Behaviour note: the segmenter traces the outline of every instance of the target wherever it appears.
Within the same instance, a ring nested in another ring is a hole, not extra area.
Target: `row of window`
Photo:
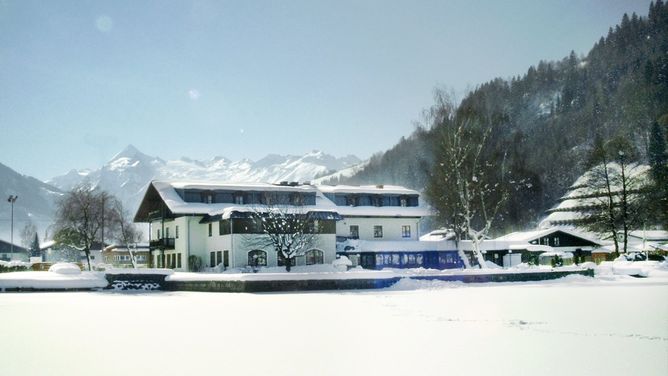
[[[185,202],[200,203],[232,203],[240,205],[249,204],[253,204],[274,205],[278,204],[283,205],[287,204],[292,205],[314,205],[316,193],[292,192],[265,192],[243,191],[209,190],[199,190],[195,189],[181,190],[177,189],[177,193],[182,197]]]
[[[158,255],[155,256],[155,263],[159,268],[163,267],[175,269],[174,268],[182,268],[182,256],[181,252],[176,254]]]
[[[267,252],[260,250],[254,250],[249,252],[248,253],[248,266],[267,266]],[[324,252],[320,250],[315,249],[307,251],[304,255],[305,259],[305,265],[324,264]],[[278,266],[285,266],[286,262],[285,258],[279,252],[277,263]],[[296,258],[290,258],[291,266],[296,266]]]
[[[210,267],[215,267],[221,264],[222,263],[224,268],[230,267],[229,266],[229,252],[230,251],[227,250],[223,251],[214,251],[210,252],[210,261],[209,263]]]
[[[235,219],[234,221],[224,220],[218,221],[218,235],[222,236],[232,234],[230,233],[241,234],[247,234],[252,233],[259,234],[264,233],[262,221],[253,219]],[[305,223],[297,221],[294,222],[288,221],[287,227],[289,228],[285,231],[290,231],[290,228],[295,228],[306,233],[321,234],[329,233],[334,234],[336,230],[335,220],[312,220],[308,222],[308,228],[304,229],[300,227]],[[207,232],[209,237],[212,237],[214,232],[214,225],[210,222],[207,227]]]
[[[401,266],[423,266],[425,263],[425,256],[421,253],[398,253],[390,254],[384,253],[386,254],[375,254],[375,263],[377,267],[386,266],[392,266],[396,267]],[[438,254],[438,263],[441,265],[446,265],[455,264],[458,262],[458,258],[453,254],[447,253],[447,254]],[[436,259],[428,262],[433,263]]]
[[[350,225],[349,230],[350,238],[355,239],[359,238],[359,225]],[[373,225],[373,234],[374,238],[383,238],[383,226],[379,225]],[[411,238],[411,225],[402,225],[401,230],[401,234],[402,238]]]
[[[325,193],[325,196],[332,201],[338,206],[374,206],[378,207],[389,206],[411,207],[418,206],[418,195],[396,195],[360,194],[345,194]]]
[[[131,260],[130,256],[128,255],[115,255],[114,257],[114,261],[119,262],[130,262]],[[136,263],[137,262],[143,263],[146,262],[146,255],[139,255],[135,256]]]

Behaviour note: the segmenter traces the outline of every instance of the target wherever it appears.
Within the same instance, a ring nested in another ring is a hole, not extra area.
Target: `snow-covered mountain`
[[[20,244],[20,232],[27,222],[31,222],[37,226],[39,238],[43,239],[44,232],[51,224],[55,209],[55,204],[58,198],[62,197],[63,192],[57,188],[32,177],[23,175],[0,163],[0,198],[2,202],[0,206],[0,239],[10,241],[11,215],[11,205],[6,201],[10,195],[19,196],[14,205],[14,244]]]
[[[271,154],[255,162],[248,159],[234,161],[218,156],[209,160],[201,161],[183,157],[177,160],[166,161],[160,158],[146,155],[130,144],[98,170],[73,170],[64,175],[52,178],[47,182],[65,191],[85,181],[106,190],[120,198],[131,211],[135,209],[142,196],[147,185],[153,179],[163,179],[242,182],[311,181],[315,178],[328,175],[340,170],[347,169],[362,162],[356,157],[351,155],[341,158],[337,158],[319,151],[313,151],[302,156]]]

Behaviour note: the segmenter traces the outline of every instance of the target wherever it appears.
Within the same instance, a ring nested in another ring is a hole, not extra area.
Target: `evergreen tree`
[[[35,233],[30,247],[30,251],[31,257],[39,257],[41,254],[40,246],[39,242],[38,235],[39,234]]]
[[[666,149],[666,143],[664,131],[658,122],[654,122],[651,129],[648,152],[648,158],[651,170],[652,184],[652,188],[650,194],[654,214],[659,222],[668,230],[668,157]]]

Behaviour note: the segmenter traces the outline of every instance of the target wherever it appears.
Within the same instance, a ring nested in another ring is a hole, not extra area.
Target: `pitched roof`
[[[521,232],[515,232],[496,238],[497,241],[520,241],[529,242],[556,232],[562,232],[588,241],[597,244],[602,244],[600,240],[594,238],[586,234],[563,227],[551,227],[553,228]]]
[[[310,192],[315,193],[316,197],[315,205],[305,205],[299,209],[305,211],[324,211],[335,212],[344,216],[418,217],[431,215],[430,209],[424,206],[412,207],[404,207],[386,206],[382,207],[368,206],[337,206],[322,193],[325,192],[342,192],[350,189],[356,192],[374,192],[392,194],[419,194],[416,191],[396,186],[388,186],[388,189],[371,186],[352,187],[348,186],[279,185],[262,183],[250,183],[246,184],[230,183],[163,181],[152,181],[149,185],[135,216],[135,222],[148,221],[149,213],[157,208],[162,207],[174,215],[189,215],[228,216],[233,211],[247,211],[256,206],[251,204],[187,202],[177,193],[176,189],[194,189],[213,190],[218,189],[239,191],[274,192]]]

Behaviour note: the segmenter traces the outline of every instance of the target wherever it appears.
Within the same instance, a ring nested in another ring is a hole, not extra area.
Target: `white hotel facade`
[[[257,241],[259,237],[266,237],[254,224],[253,214],[265,210],[268,197],[280,197],[282,202],[295,203],[287,206],[296,213],[308,213],[313,222],[314,239],[305,254],[296,258],[296,265],[327,264],[336,259],[337,245],[352,240],[398,244],[419,242],[419,221],[425,216],[430,215],[429,209],[419,204],[419,192],[396,186],[319,186],[293,183],[267,184],[258,183],[240,184],[221,183],[153,181],[149,185],[135,216],[135,222],[149,223],[149,242],[151,247],[150,266],[171,268],[182,271],[189,270],[189,261],[199,260],[204,267],[241,268],[251,266],[281,266],[284,260],[279,259],[274,249]]]

